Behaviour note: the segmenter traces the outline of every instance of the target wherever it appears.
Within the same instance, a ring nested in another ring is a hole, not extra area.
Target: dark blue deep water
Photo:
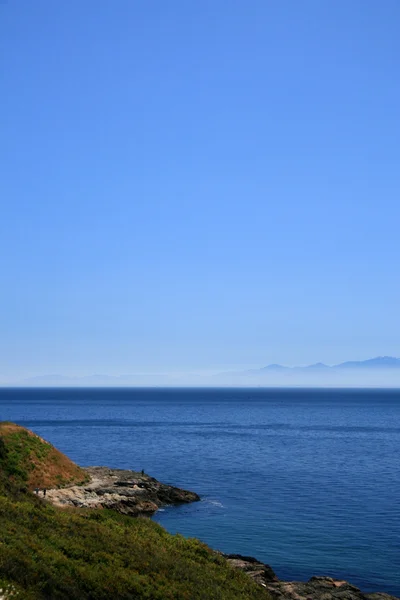
[[[21,390],[1,389],[0,394],[0,420],[10,420],[32,429],[52,443],[81,465],[106,465],[114,467],[141,469],[166,482],[197,491],[203,502],[162,510],[155,518],[170,531],[200,538],[213,547],[225,551],[252,555],[270,564],[282,579],[306,579],[313,575],[322,574],[348,579],[366,591],[387,591],[400,596],[400,391],[218,389],[178,390],[146,389],[117,390],[107,389]]]

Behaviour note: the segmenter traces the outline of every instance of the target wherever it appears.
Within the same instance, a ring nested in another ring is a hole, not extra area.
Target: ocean
[[[400,390],[214,389],[0,389],[0,420],[9,420],[34,430],[82,466],[101,465],[145,471],[164,482],[195,491],[201,495],[201,502],[179,507],[165,507],[153,518],[171,532],[199,538],[215,549],[254,556],[270,565],[281,579],[305,580],[314,575],[326,575],[348,580],[366,591],[384,591],[400,596]]]

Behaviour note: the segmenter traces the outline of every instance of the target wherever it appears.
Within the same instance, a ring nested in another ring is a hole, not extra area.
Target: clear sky
[[[396,0],[115,0],[4,0],[0,2],[1,183],[0,256],[1,289],[0,378],[52,373],[77,374],[241,368],[277,362],[290,365],[367,358],[381,354],[400,356],[400,2]]]

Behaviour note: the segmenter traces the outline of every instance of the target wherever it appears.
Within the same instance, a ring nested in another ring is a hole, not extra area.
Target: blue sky
[[[3,379],[53,372],[72,374],[205,370],[262,366],[269,363],[304,364],[320,360],[331,363],[383,354],[400,355],[400,206],[400,2],[370,0],[198,1],[74,0],[67,2],[15,0],[0,2],[1,120],[1,217],[0,228],[1,296],[0,375]]]

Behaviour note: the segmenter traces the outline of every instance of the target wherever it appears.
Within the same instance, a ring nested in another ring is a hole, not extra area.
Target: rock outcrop
[[[48,489],[46,493],[46,499],[57,506],[73,506],[83,508],[109,508],[121,513],[133,516],[150,515],[156,512],[162,505],[188,503],[200,500],[199,496],[195,493],[162,483],[144,473],[118,469],[112,469],[105,467],[89,467],[84,469],[90,480],[82,485],[77,485],[61,488]]]
[[[260,562],[256,558],[232,554],[222,554],[233,567],[243,570],[259,584],[268,590],[272,600],[400,600],[397,598],[385,593],[364,593],[358,588],[346,581],[338,580],[329,577],[315,576],[306,582],[293,582],[280,581],[270,566]]]

